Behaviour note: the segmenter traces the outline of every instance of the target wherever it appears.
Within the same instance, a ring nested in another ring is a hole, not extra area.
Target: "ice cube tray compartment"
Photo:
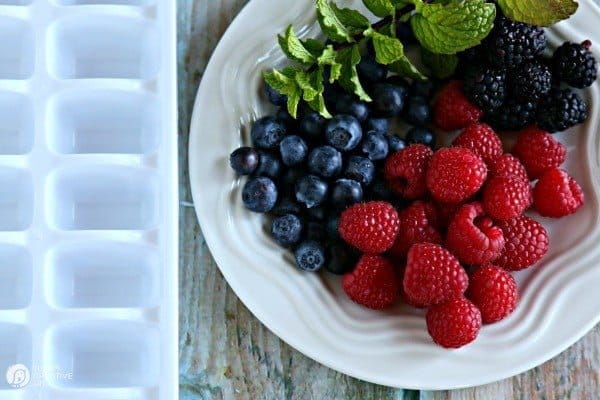
[[[4,91],[0,91],[0,121],[3,121],[0,125],[0,155],[21,155],[29,153],[33,147],[34,129],[34,117],[32,104],[29,97],[20,93]]]
[[[27,249],[19,245],[0,244],[0,310],[13,310],[25,308],[30,304],[32,293],[32,260],[31,255]],[[0,372],[2,370],[0,365]]]
[[[5,373],[10,366],[21,364],[26,366],[31,365],[32,357],[32,336],[30,331],[26,326],[12,323],[0,322],[0,342],[3,346],[0,346],[0,369],[2,377],[5,378]],[[8,379],[0,379],[0,398],[4,398],[2,390],[14,390],[9,384]],[[19,379],[14,376],[10,378]]]
[[[57,4],[62,5],[70,6],[79,5],[117,5],[140,6],[146,6],[154,4],[155,0],[55,0]]]
[[[31,77],[34,71],[35,57],[34,37],[30,23],[20,19],[11,17],[0,16],[0,47],[0,79],[27,79]]]
[[[33,198],[34,194],[31,174],[27,170],[5,167],[0,167],[0,231],[22,231],[27,229],[31,224],[33,216]]]
[[[32,4],[30,3],[34,0],[0,0],[0,5],[15,5],[22,6]]]

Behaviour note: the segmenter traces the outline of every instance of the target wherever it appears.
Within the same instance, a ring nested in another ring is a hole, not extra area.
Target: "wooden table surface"
[[[189,124],[195,95],[205,67],[222,34],[248,0],[178,0],[179,74],[180,126],[179,130],[181,215],[180,220],[180,392],[182,400],[201,399],[266,399],[331,400],[336,399],[381,400],[385,399],[406,400],[424,399],[480,400],[507,400],[511,399],[536,400],[596,400],[600,399],[600,325],[575,345],[554,359],[524,374],[492,384],[463,390],[431,392],[394,389],[357,380],[318,364],[290,347],[265,328],[236,297],[220,273],[205,243],[194,212],[189,186],[188,161],[187,152]]]

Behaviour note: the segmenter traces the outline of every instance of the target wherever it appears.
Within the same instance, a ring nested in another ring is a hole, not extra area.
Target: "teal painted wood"
[[[179,0],[178,4],[180,141],[180,197],[181,201],[180,238],[180,392],[182,400],[242,399],[255,400],[261,399],[320,400],[352,399],[363,400],[503,400],[512,399],[535,400],[600,400],[600,327],[598,327],[566,352],[537,368],[513,378],[471,389],[439,392],[422,392],[393,389],[356,380],[318,364],[288,346],[266,329],[244,306],[227,285],[210,254],[198,225],[191,201],[189,183],[187,150],[189,125],[195,94],[205,66],[220,37],[247,0]]]

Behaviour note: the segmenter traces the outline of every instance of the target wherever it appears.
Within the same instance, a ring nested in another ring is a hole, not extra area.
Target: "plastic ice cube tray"
[[[177,174],[175,0],[0,0],[0,400],[172,400],[177,398]]]

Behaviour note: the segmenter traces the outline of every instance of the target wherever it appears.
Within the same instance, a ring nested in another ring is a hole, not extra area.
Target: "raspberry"
[[[464,95],[462,91],[462,82],[455,80],[449,83],[443,88],[439,92],[434,108],[434,119],[437,125],[443,130],[448,131],[463,128],[480,120],[484,113],[469,101]]]
[[[534,209],[541,215],[546,217],[559,218],[575,213],[584,203],[584,194],[579,184],[566,171],[556,168],[547,171],[541,176],[534,189]]]
[[[580,88],[588,87],[596,81],[597,73],[597,67],[595,58],[589,49],[592,44],[588,39],[581,44],[566,42],[557,49],[554,54],[552,59],[554,72],[557,78],[573,87]]]
[[[355,268],[352,272],[345,274],[342,278],[342,286],[344,291],[351,300],[368,308],[375,309],[383,309],[392,305],[399,298],[399,287],[396,274],[392,263],[384,257],[375,255],[363,255],[359,260]]]
[[[412,245],[408,253],[406,268],[403,281],[404,291],[410,302],[417,304],[428,305],[437,304],[463,295],[468,285],[468,277],[465,271],[456,258],[447,250],[436,244],[426,243]]]
[[[588,117],[588,104],[578,94],[569,89],[553,90],[539,102],[536,120],[539,127],[551,133],[564,131],[585,121]]]
[[[482,324],[482,317],[480,312],[475,305],[465,298],[456,298],[429,308],[426,315],[427,330],[434,342],[443,347],[448,348],[459,348],[474,341],[477,337]]]
[[[399,231],[399,219],[398,214],[394,207],[389,203],[381,201],[373,201],[365,203],[355,204],[344,211],[339,218],[338,229],[341,236],[346,242],[364,253],[371,253],[376,254],[386,252],[393,244]]]
[[[468,69],[465,75],[463,90],[466,97],[474,104],[479,107],[485,112],[490,112],[499,107],[504,102],[506,95],[506,70],[499,68],[488,67],[480,65],[480,66]]]
[[[535,126],[531,126],[520,132],[513,150],[514,154],[520,159],[526,169],[527,173],[531,179],[536,179],[545,171],[552,168],[560,166],[566,160],[567,150],[565,146],[559,142],[551,135]]]
[[[491,262],[500,256],[505,244],[504,237],[501,229],[496,226],[490,218],[484,217],[484,213],[483,206],[479,203],[471,203],[463,206],[457,211],[448,228],[446,242],[448,249],[456,255],[460,262],[470,265],[480,265]]]
[[[471,277],[469,287],[467,292],[467,296],[477,307],[481,313],[483,323],[491,323],[499,321],[503,319],[513,312],[518,302],[518,293],[516,281],[506,270],[492,265],[488,265],[477,269]]]
[[[473,124],[466,128],[462,132],[452,143],[453,146],[466,148],[482,158],[484,162],[489,165],[493,160],[502,155],[503,151],[502,143],[499,137],[489,125],[485,124]]]
[[[513,74],[511,88],[513,95],[518,99],[524,101],[536,101],[549,92],[552,86],[552,74],[549,67],[539,61],[534,60],[520,65]]]
[[[524,128],[534,120],[536,112],[537,102],[525,101],[520,101],[515,98],[511,98],[495,111],[485,116],[491,126],[498,130],[502,130],[515,131]]]
[[[522,214],[532,204],[532,194],[529,182],[514,176],[509,177],[495,177],[489,180],[486,185],[483,192],[483,205],[487,214],[498,220],[506,220],[514,218]]]
[[[459,203],[436,203],[435,206],[437,213],[437,227],[441,230],[446,230],[454,216],[463,204]]]
[[[546,230],[540,223],[526,216],[523,215],[514,219],[506,221],[499,221],[498,226],[503,230],[505,241],[505,246],[502,255],[496,260],[496,264],[510,271],[515,271],[527,268],[538,262],[547,252],[549,244],[549,238]]]
[[[481,158],[469,150],[464,148],[457,147],[453,148],[444,148],[439,150],[433,155],[427,175],[427,186],[433,197],[439,202],[456,203],[466,200],[477,192],[481,187],[485,181],[487,176],[487,167]]]
[[[504,154],[489,164],[489,176],[492,177],[498,176],[507,177],[514,176],[522,179],[526,182],[528,182],[529,178],[525,168],[521,162],[517,158],[510,154]]]
[[[405,258],[410,248],[413,244],[426,242],[435,243],[442,243],[442,237],[436,228],[437,220],[437,213],[432,204],[416,201],[407,208],[399,212],[400,227],[398,235],[390,251],[391,255],[397,258]]]
[[[494,28],[490,34],[485,40],[483,45],[487,49],[489,61],[495,65],[513,68],[527,60],[532,59],[543,52],[546,46],[546,37],[542,28],[518,22],[514,22],[503,16],[499,16],[495,22]]]
[[[413,144],[402,150],[391,155],[387,160],[385,166],[385,179],[394,192],[407,199],[415,199],[423,196],[426,191],[426,183],[425,181],[426,173],[433,151],[427,146],[420,144]]]
[[[403,281],[406,268],[406,266],[405,265],[401,265],[398,269],[398,274],[397,272],[399,286],[400,298],[403,302],[407,304],[416,308],[424,308],[427,306],[426,305],[413,302],[409,299],[404,290],[403,285]]]

